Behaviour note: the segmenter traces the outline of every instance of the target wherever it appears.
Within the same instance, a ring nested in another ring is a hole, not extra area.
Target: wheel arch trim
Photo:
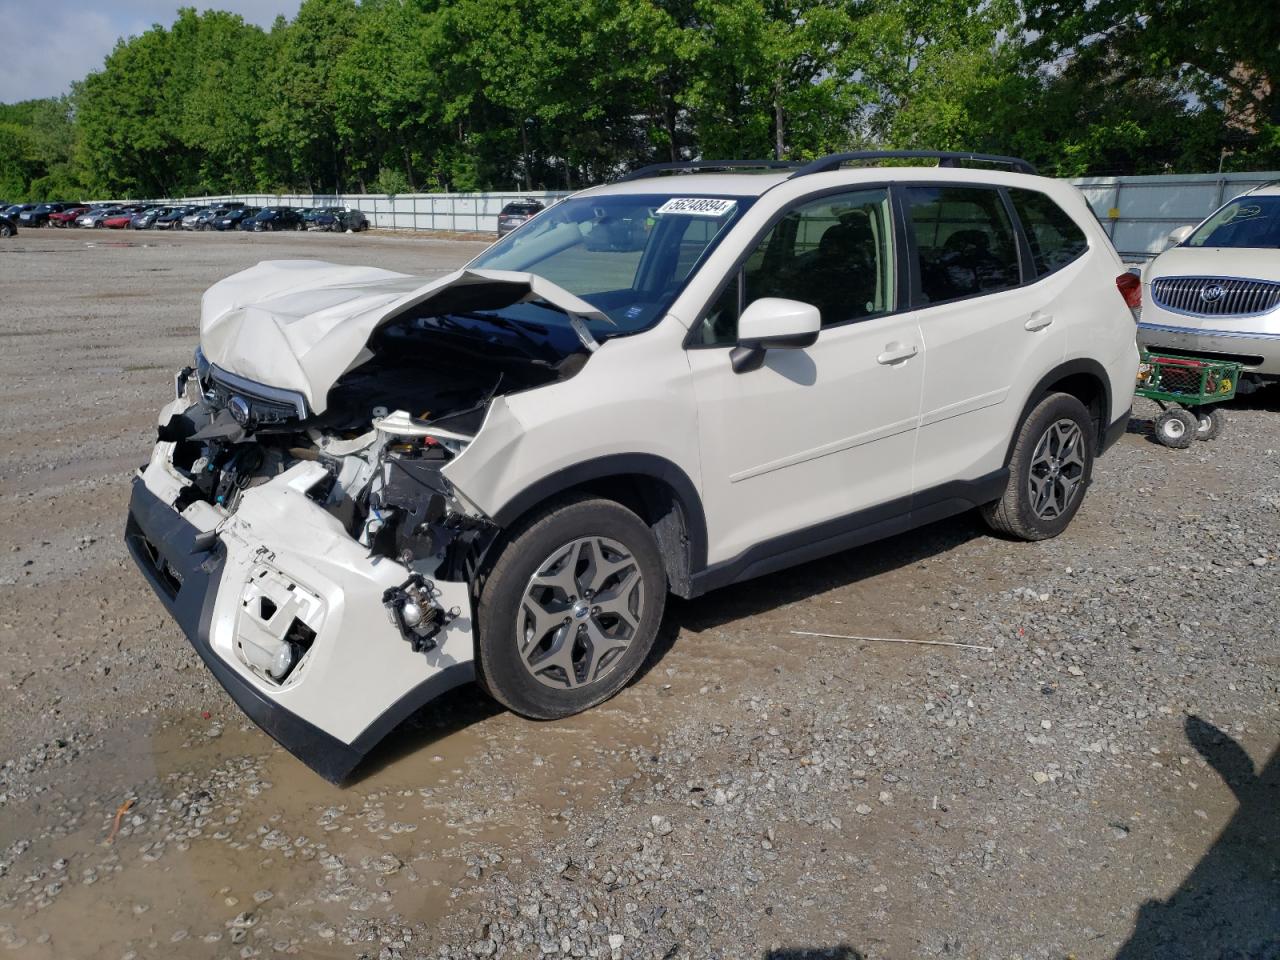
[[[1101,408],[1096,426],[1097,430],[1094,454],[1101,451],[1111,420],[1112,398],[1111,382],[1106,370],[1098,361],[1091,358],[1076,358],[1059,364],[1042,376],[1029,393],[1011,432],[1003,461],[1005,465],[1009,464],[1020,431],[1034,408],[1047,394],[1054,384],[1069,377],[1084,375],[1096,381],[1101,395]]]
[[[558,495],[592,482],[617,478],[641,477],[660,482],[670,489],[683,515],[690,573],[695,573],[705,568],[707,555],[707,525],[701,497],[693,481],[680,466],[663,457],[645,452],[607,455],[578,463],[551,473],[528,485],[491,514],[491,518],[499,527],[509,527],[534,508]]]

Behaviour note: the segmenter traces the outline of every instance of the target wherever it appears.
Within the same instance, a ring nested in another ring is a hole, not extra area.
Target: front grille
[[[1174,312],[1202,316],[1246,316],[1264,313],[1280,305],[1280,283],[1276,282],[1244,279],[1208,277],[1161,277],[1151,282],[1151,297],[1157,305]]]

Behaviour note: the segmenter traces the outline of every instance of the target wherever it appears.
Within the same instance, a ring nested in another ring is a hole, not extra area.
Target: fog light
[[[293,645],[286,642],[281,645],[274,658],[269,672],[272,677],[279,681],[288,675],[294,664],[295,655]]]

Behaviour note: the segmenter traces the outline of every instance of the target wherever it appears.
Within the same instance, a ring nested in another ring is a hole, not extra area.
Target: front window
[[[1231,201],[1215,213],[1184,242],[1187,247],[1280,248],[1280,196],[1244,196]]]
[[[628,194],[567,199],[543,212],[519,230],[496,243],[468,266],[478,268],[535,273],[590,303],[610,318],[612,325],[596,322],[592,332],[598,337],[639,332],[659,320],[683,288],[690,275],[755,199],[746,197],[710,198]]]
[[[892,230],[888,189],[880,187],[835,194],[799,204],[773,226],[710,307],[695,332],[695,341],[708,345],[729,345],[737,342],[737,323],[741,310],[758,298],[771,297],[795,300],[818,306],[823,327],[882,316],[896,309]]]

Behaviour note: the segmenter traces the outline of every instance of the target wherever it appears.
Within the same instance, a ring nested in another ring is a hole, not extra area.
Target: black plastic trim
[[[1127,432],[1127,428],[1132,415],[1132,408],[1129,408],[1107,428],[1100,444],[1099,454],[1105,453]]]
[[[592,481],[631,475],[640,475],[663,481],[673,490],[682,512],[688,541],[690,571],[698,571],[706,565],[707,541],[705,512],[697,488],[685,472],[673,462],[657,455],[636,453],[610,455],[583,462],[548,475],[526,488],[493,513],[491,518],[500,527],[509,527],[522,515],[539,504],[563,492]]]
[[[835,153],[812,161],[792,174],[791,178],[838,170],[844,163],[896,159],[938,159],[940,168],[959,168],[964,160],[983,162],[1010,167],[1015,172],[1034,175],[1038,174],[1036,168],[1025,160],[1016,157],[969,152],[914,150],[887,150],[883,151],[862,151]]]
[[[698,596],[709,591],[892,536],[990,502],[1002,496],[1008,479],[1008,469],[1002,468],[977,479],[952,481],[945,484],[756,544],[737,556],[695,573],[690,596]]]

